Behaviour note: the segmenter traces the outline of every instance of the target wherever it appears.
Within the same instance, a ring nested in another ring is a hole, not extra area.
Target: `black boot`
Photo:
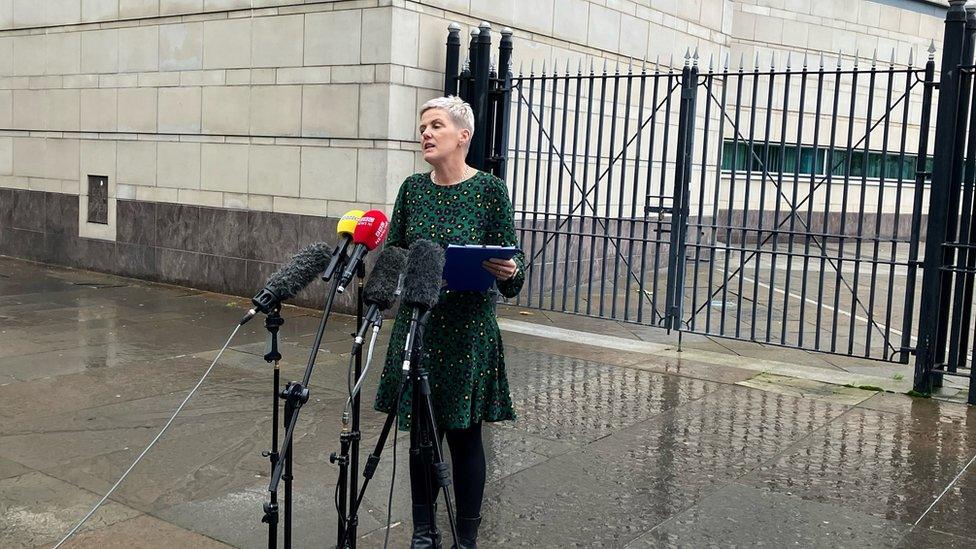
[[[437,530],[436,521],[436,503],[434,507],[435,516],[430,516],[430,510],[426,504],[413,504],[412,510],[413,518],[413,533],[410,547],[413,549],[441,549],[441,543],[440,535]]]
[[[457,522],[457,529],[458,539],[460,546],[454,545],[451,549],[477,549],[477,542],[478,532],[481,521],[481,517],[473,518],[466,518],[458,517]]]

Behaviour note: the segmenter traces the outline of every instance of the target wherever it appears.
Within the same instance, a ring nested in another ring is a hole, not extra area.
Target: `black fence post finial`
[[[468,46],[468,51],[459,77],[458,96],[473,106],[472,102],[473,86],[473,76],[475,69],[475,60],[477,56],[478,44],[478,37],[480,30],[477,28],[472,28],[470,32],[470,38]]]
[[[448,36],[446,46],[446,59],[444,85],[444,96],[458,95],[458,81],[460,54],[460,25],[456,23],[451,23],[448,27]]]

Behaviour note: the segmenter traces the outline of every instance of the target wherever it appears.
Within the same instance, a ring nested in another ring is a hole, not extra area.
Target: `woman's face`
[[[433,108],[426,111],[422,114],[419,127],[420,133],[420,143],[422,147],[424,158],[428,163],[434,163],[451,155],[460,153],[463,157],[471,133],[465,129],[460,129],[443,109]]]

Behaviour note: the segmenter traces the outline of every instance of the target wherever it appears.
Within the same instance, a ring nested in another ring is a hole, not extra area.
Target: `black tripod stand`
[[[280,305],[271,310],[266,317],[265,326],[268,332],[268,341],[267,352],[264,356],[265,361],[274,364],[273,383],[272,443],[271,450],[265,451],[261,455],[269,458],[272,474],[275,469],[279,460],[278,445],[278,434],[280,378],[280,361],[282,357],[278,347],[278,333],[285,320],[280,315]],[[277,486],[270,493],[270,500],[264,504],[262,522],[268,524],[268,547],[277,548],[277,527],[279,516],[279,508],[277,500]],[[289,474],[285,479],[286,485],[286,497],[290,497],[291,491],[291,479]],[[286,501],[286,515],[290,523],[290,501]]]
[[[261,520],[269,525],[269,549],[276,549],[276,528],[278,519],[277,488],[281,481],[285,480],[284,519],[284,548],[290,549],[292,538],[291,517],[292,519],[293,438],[300,411],[309,398],[309,391],[308,387],[337,291],[339,279],[335,278],[331,284],[321,320],[316,332],[302,382],[294,381],[287,383],[283,390],[277,391],[279,380],[277,370],[275,379],[276,397],[285,401],[284,412],[285,432],[280,450],[276,454],[273,450],[266,454],[272,458],[272,471],[268,489],[271,496],[270,501],[265,504],[265,517]],[[273,441],[277,449],[277,399],[274,414]],[[275,350],[277,349],[277,329],[272,334]],[[358,416],[353,426],[358,430]],[[354,447],[354,455],[358,447]],[[355,456],[352,461],[355,465]]]
[[[412,396],[412,409],[410,442],[410,455],[418,455],[422,458],[426,475],[427,504],[429,516],[433,518],[436,495],[432,490],[443,491],[444,500],[454,544],[458,545],[455,517],[449,489],[451,482],[449,467],[444,463],[430,391],[429,376],[420,359],[423,352],[423,331],[430,311],[413,308],[405,346],[403,368],[401,372],[401,383],[396,400],[386,419],[379,438],[366,463],[363,474],[364,480],[350,515],[355,516],[361,504],[370,481],[374,475],[388,437],[398,420],[399,404],[410,389]],[[340,536],[339,549],[349,547],[350,528],[346,527]],[[440,536],[435,526],[430,533],[435,538]]]
[[[337,464],[339,469],[337,483],[337,513],[339,518],[337,531],[338,541],[337,547],[341,547],[343,542],[342,536],[349,531],[348,548],[355,549],[358,523],[358,507],[353,507],[351,497],[357,492],[358,479],[355,473],[359,466],[359,448],[362,435],[360,429],[361,399],[359,393],[353,396],[351,404],[351,429],[349,422],[350,418],[343,414],[340,436],[340,451],[331,453],[330,463]],[[357,304],[356,327],[363,323],[363,280],[365,276],[365,265],[361,262],[356,272],[359,279],[357,286]],[[353,357],[353,379],[358,380],[362,374],[362,347],[359,347]],[[347,508],[352,509],[347,516]],[[349,474],[350,467],[354,474]]]

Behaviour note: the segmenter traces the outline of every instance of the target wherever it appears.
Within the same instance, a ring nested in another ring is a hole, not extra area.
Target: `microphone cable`
[[[347,370],[347,382],[348,396],[344,410],[343,417],[346,417],[349,412],[354,398],[360,391],[368,373],[373,356],[374,349],[378,336],[379,330],[374,328],[367,351],[366,358],[363,369],[358,380],[353,385],[355,354],[351,354],[349,366]]]
[[[352,381],[353,377],[355,354],[351,353],[349,365],[347,371],[347,387],[349,395],[342,413],[341,420],[344,425],[348,423],[351,412],[352,402],[365,380],[373,355],[373,353],[379,330],[373,330],[367,353],[364,369],[354,387]],[[339,487],[337,483],[334,493],[334,502],[337,513],[339,513],[340,525],[344,531],[346,528],[346,522],[340,511],[339,492]],[[394,448],[394,462],[395,460],[395,446]]]
[[[217,362],[225,351],[241,327],[238,323],[211,364],[199,380],[176,409],[159,432],[108,491],[94,506],[85,517],[63,536],[53,549],[58,549],[89,519],[121,484],[128,475],[161,438],[172,424],[177,416],[210,374]]]
[[[396,426],[394,430],[393,451],[393,458],[391,482],[388,498],[388,504],[387,521],[384,542],[384,549],[388,549],[389,536],[391,524],[393,497],[396,479],[397,451],[397,441],[399,437],[399,430]]]

